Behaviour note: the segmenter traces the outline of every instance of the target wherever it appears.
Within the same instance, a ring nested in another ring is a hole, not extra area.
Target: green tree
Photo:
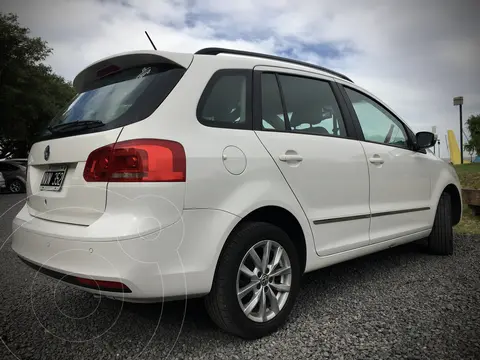
[[[0,13],[0,152],[0,158],[12,156],[19,157],[26,157],[37,133],[44,128],[57,111],[64,106],[76,94],[71,84],[61,77],[53,73],[52,69],[43,62],[52,52],[45,41],[38,37],[30,37],[30,29],[20,26],[17,15]]]
[[[470,134],[470,139],[464,147],[466,151],[471,154],[475,153],[480,156],[480,114],[476,114],[478,115],[473,115],[469,117],[466,123]]]

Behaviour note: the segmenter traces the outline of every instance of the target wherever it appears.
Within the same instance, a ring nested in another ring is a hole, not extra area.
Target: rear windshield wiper
[[[105,125],[106,124],[99,120],[82,120],[80,121],[70,122],[47,127],[47,128],[51,133],[55,133],[75,130],[100,127]]]

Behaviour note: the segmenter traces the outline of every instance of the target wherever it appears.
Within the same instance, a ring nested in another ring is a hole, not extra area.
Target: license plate
[[[67,166],[63,166],[56,168],[51,168],[45,171],[40,184],[40,190],[51,191],[59,191],[62,187],[67,170]]]

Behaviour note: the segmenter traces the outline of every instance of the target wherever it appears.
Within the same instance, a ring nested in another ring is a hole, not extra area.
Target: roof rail
[[[200,49],[194,54],[199,55],[208,55],[229,54],[261,58],[280,61],[287,62],[312,68],[326,72],[348,81],[354,83],[351,79],[344,75],[335,71],[326,68],[321,66],[301,61],[283,57],[265,54],[253,52],[238,50],[213,47]]]

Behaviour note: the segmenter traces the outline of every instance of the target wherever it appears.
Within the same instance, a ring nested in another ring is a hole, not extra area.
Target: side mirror
[[[416,133],[416,145],[417,149],[424,149],[429,148],[435,145],[436,141],[436,135],[430,132],[423,131],[421,132]]]

